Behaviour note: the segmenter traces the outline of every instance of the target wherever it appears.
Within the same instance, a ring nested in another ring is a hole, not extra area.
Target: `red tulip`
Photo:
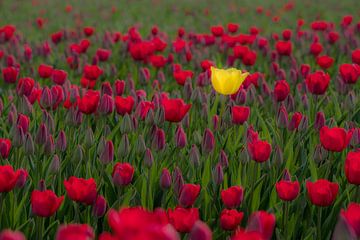
[[[110,50],[99,48],[98,50],[97,48],[96,55],[99,59],[99,61],[103,62],[108,60],[111,55],[111,50]]]
[[[200,185],[190,184],[184,184],[180,190],[179,203],[182,207],[191,207],[194,203],[198,197],[200,193]]]
[[[348,145],[350,141],[352,136],[352,132],[351,130],[347,132],[342,128],[336,127],[332,128],[326,127],[328,126],[323,126],[320,130],[320,141],[322,145],[326,150],[336,152],[340,152],[344,150]]]
[[[82,113],[89,114],[96,112],[99,102],[100,98],[100,94],[98,91],[88,90],[85,94],[79,101],[78,105],[79,109]]]
[[[184,208],[178,207],[173,210],[171,209],[168,210],[169,223],[170,222],[178,232],[185,233],[189,233],[197,220],[199,220],[199,209],[197,208]]]
[[[297,181],[292,182],[289,180],[280,180],[280,181],[276,183],[276,190],[278,195],[281,200],[286,201],[291,201],[295,199],[298,195],[300,190],[299,182]]]
[[[352,53],[352,62],[356,64],[360,65],[360,49],[355,49]]]
[[[250,50],[246,52],[242,58],[242,63],[247,66],[253,66],[255,64],[257,57],[257,55],[255,51],[252,51]]]
[[[2,69],[2,75],[5,82],[6,83],[10,84],[11,83],[15,83],[17,79],[19,72],[19,70],[13,67],[6,67]]]
[[[284,101],[289,94],[290,92],[290,87],[286,80],[280,80],[276,82],[274,88],[274,96],[276,101],[279,102]]]
[[[348,64],[344,63],[346,64],[341,64],[339,69],[340,75],[344,83],[351,84],[355,84],[360,76],[360,66],[356,64]]]
[[[7,229],[3,230],[0,234],[0,240],[26,240],[26,238],[23,233],[19,231],[17,231],[5,230]]]
[[[287,56],[291,55],[292,49],[292,45],[291,41],[278,41],[275,46],[277,51],[279,55],[286,56]]]
[[[83,71],[83,76],[86,78],[90,80],[95,80],[99,78],[102,75],[103,71],[99,66],[95,65],[85,65]]]
[[[153,42],[149,41],[144,41],[140,42],[132,43],[129,45],[129,52],[132,58],[136,61],[143,61],[147,60],[148,56],[152,56],[155,51],[155,45]]]
[[[165,66],[167,62],[167,59],[162,55],[152,55],[150,58],[151,65],[156,68],[161,68]]]
[[[239,28],[239,24],[233,23],[229,23],[227,26],[227,28],[230,33],[234,33],[237,32],[238,28]]]
[[[288,127],[290,131],[292,131],[298,129],[300,123],[303,117],[301,113],[299,112],[295,112],[292,116],[291,120]]]
[[[165,120],[171,122],[180,122],[185,116],[191,107],[191,104],[185,104],[183,100],[183,99],[178,98],[172,99],[168,99],[168,98],[164,96],[162,100],[162,106],[164,107],[165,115]]]
[[[244,106],[233,106],[231,109],[232,118],[232,122],[235,124],[243,124],[248,120],[250,113],[250,107]]]
[[[314,183],[309,181],[306,182],[306,186],[309,198],[312,203],[313,204],[317,206],[328,206],[332,205],[336,198],[338,191],[339,187],[337,183],[333,183],[323,179],[320,179],[315,182]]]
[[[264,211],[257,211],[252,214],[249,219],[248,225],[246,230],[249,231],[254,231],[259,233],[262,235],[263,239],[267,240],[271,239],[275,225],[275,215]]]
[[[80,240],[91,240],[95,239],[95,235],[93,230],[89,225],[85,224],[71,224],[67,225],[61,225],[58,229],[57,231],[55,240],[75,240],[73,239]]]
[[[14,171],[12,166],[10,165],[3,165],[5,166],[0,166],[0,193],[6,192],[10,192],[15,186],[20,174],[19,170],[15,171]]]
[[[322,71],[315,71],[317,72],[308,75],[305,82],[308,90],[313,94],[318,95],[323,95],[326,91],[329,85],[330,81],[330,76]]]
[[[124,115],[127,113],[127,114],[131,114],[132,108],[133,110],[134,102],[134,98],[131,96],[126,97],[116,96],[115,99],[115,105],[117,113],[123,116]]]
[[[173,76],[176,81],[178,84],[183,86],[188,78],[192,79],[191,78],[195,75],[194,74],[192,71],[188,70],[181,70],[173,72]]]
[[[264,240],[261,233],[256,231],[236,231],[234,235],[231,238],[231,240]]]
[[[349,183],[357,185],[360,185],[360,152],[349,152],[346,158],[345,163],[345,174],[347,179]]]
[[[34,79],[27,77],[23,78],[20,78],[19,80],[16,88],[18,95],[22,96],[23,95],[28,96],[30,95],[35,83]]]
[[[64,84],[67,78],[67,72],[63,70],[55,69],[52,72],[52,80],[55,84],[62,85]]]
[[[113,169],[112,178],[115,185],[120,186],[126,186],[130,184],[132,180],[134,173],[134,168],[128,163],[116,163]]]
[[[314,43],[312,43],[310,47],[310,53],[315,56],[317,56],[323,51],[323,47],[320,43],[316,42]]]
[[[248,143],[247,148],[248,146],[248,151],[250,155],[251,158],[257,162],[261,162],[260,163],[268,160],[270,156],[271,152],[272,149],[270,144],[268,142],[259,140],[254,140],[256,141],[250,142]]]
[[[244,214],[243,212],[238,212],[237,210],[233,209],[225,209],[221,212],[220,219],[220,225],[223,230],[232,231],[236,229],[240,224],[243,218]]]
[[[36,216],[45,217],[49,217],[51,216],[57,211],[61,204],[65,196],[57,197],[53,191],[49,190],[44,191],[34,190],[31,195],[31,205],[32,211]]]
[[[328,69],[329,68],[333,65],[334,61],[334,59],[328,56],[324,55],[323,56],[317,57],[316,61],[319,66],[324,69]]]
[[[155,108],[155,106],[153,102],[145,101],[141,101],[143,102],[140,102],[136,111],[137,115],[142,119],[140,120],[144,120],[145,119],[147,115],[149,110],[151,109],[154,110]]]
[[[9,155],[11,147],[11,141],[10,139],[0,138],[0,155],[2,159],[7,159]]]
[[[29,128],[30,121],[29,117],[23,114],[19,114],[17,120],[16,124],[18,125],[16,126],[20,126],[24,133],[27,133]]]
[[[211,27],[211,31],[214,36],[219,37],[223,35],[224,33],[224,28],[220,25],[218,26],[213,26]]]
[[[92,205],[95,201],[97,196],[96,183],[94,179],[93,178],[87,179],[79,178],[72,176],[67,180],[64,180],[64,185],[68,195],[71,200],[82,203],[88,205]]]
[[[347,223],[355,233],[358,238],[360,237],[360,204],[356,203],[350,203],[348,206],[348,208],[346,210],[342,209],[340,214],[344,217]]]
[[[225,206],[230,209],[231,208],[235,208],[239,207],[242,202],[244,194],[244,191],[242,187],[240,186],[232,186],[225,190],[222,190],[221,193],[221,198]]]
[[[62,40],[63,36],[63,32],[61,31],[54,33],[51,35],[51,39],[54,44],[57,44]]]
[[[93,27],[87,26],[89,27],[84,27],[83,31],[86,36],[90,37],[92,34],[93,36],[93,34],[95,30]]]

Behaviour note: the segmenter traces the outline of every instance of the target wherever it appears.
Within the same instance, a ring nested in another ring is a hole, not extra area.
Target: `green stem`
[[[44,219],[41,217],[36,217],[37,227],[37,231],[36,233],[37,239],[42,239],[43,237],[43,229]]]
[[[322,208],[320,207],[316,207],[318,208],[318,212],[317,216],[318,214],[318,218],[317,221],[318,219],[317,226],[317,239],[322,239],[321,236],[321,220]]]

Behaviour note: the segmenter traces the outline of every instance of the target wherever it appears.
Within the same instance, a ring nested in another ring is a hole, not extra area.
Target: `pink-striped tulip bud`
[[[213,177],[214,183],[215,185],[219,185],[222,184],[224,177],[223,169],[221,163],[218,163],[213,171]]]
[[[158,128],[155,132],[154,137],[152,143],[152,148],[158,151],[162,151],[165,147],[166,143],[165,137],[165,133],[163,129]]]
[[[103,95],[107,95],[112,96],[113,94],[113,92],[110,82],[103,82],[101,86],[101,94]]]
[[[23,188],[25,186],[26,182],[27,179],[29,174],[28,173],[25,169],[19,169],[18,172],[19,172],[19,176],[16,182],[16,187],[19,188]]]
[[[108,115],[112,113],[114,109],[114,102],[112,97],[106,94],[103,94],[100,100],[100,105],[99,103],[98,109],[99,113],[103,115]]]
[[[93,215],[98,218],[102,217],[105,214],[107,207],[106,199],[101,195],[98,195],[97,199],[96,200],[93,205],[92,212]]]
[[[173,172],[172,178],[173,182],[173,189],[175,193],[175,194],[178,198],[180,194],[180,192],[184,184],[184,181],[181,170],[180,170],[177,166]]]
[[[315,120],[315,124],[314,125],[315,129],[319,131],[325,124],[325,116],[323,112],[317,112]]]
[[[19,147],[23,145],[25,137],[23,129],[19,124],[18,126],[14,126],[12,130],[12,145],[15,147]]]
[[[160,178],[160,187],[163,189],[169,189],[171,185],[171,177],[170,173],[168,169],[164,168],[161,173]]]
[[[213,130],[217,130],[219,126],[219,116],[218,115],[214,115],[212,118],[212,122]]]
[[[228,159],[227,155],[224,150],[221,150],[220,153],[219,158],[219,162],[220,162],[222,167],[225,168],[227,168],[229,165]]]
[[[187,139],[186,134],[182,127],[181,126],[180,124],[177,128],[175,135],[175,143],[176,147],[181,149],[185,147],[187,143]]]
[[[237,103],[235,104],[242,105],[246,103],[247,96],[247,94],[246,90],[242,89],[237,93],[235,101]]]
[[[277,117],[277,123],[280,128],[286,128],[288,125],[288,114],[286,108],[282,105],[279,109]]]
[[[154,159],[151,151],[148,147],[145,151],[144,158],[144,163],[147,168],[151,168],[152,164],[153,166]]]
[[[199,166],[200,164],[200,153],[196,145],[194,144],[193,144],[189,154],[190,162],[193,166]]]
[[[210,129],[207,128],[204,133],[202,143],[202,151],[207,154],[213,151],[215,147],[215,139],[213,134]]]
[[[52,161],[49,167],[50,172],[55,173],[59,171],[60,167],[60,160],[58,156],[58,155],[55,154],[52,159]]]
[[[41,106],[45,108],[46,109],[50,109],[48,108],[52,107],[53,103],[52,95],[50,89],[48,87],[44,87],[42,90],[41,96],[40,98],[40,102]]]
[[[43,123],[42,123],[39,128],[37,134],[35,138],[35,142],[39,145],[43,145],[47,142],[49,134],[48,130],[45,124]]]
[[[100,162],[104,164],[108,164],[113,161],[114,155],[114,149],[113,142],[111,140],[107,140],[109,141],[106,141],[104,148],[100,155]]]
[[[64,131],[62,130],[61,130],[58,136],[56,143],[56,149],[60,152],[64,152],[66,150],[67,146],[66,136]]]

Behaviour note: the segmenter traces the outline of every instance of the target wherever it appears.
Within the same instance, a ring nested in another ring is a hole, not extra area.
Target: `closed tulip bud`
[[[43,145],[47,142],[49,134],[48,130],[45,124],[43,123],[42,123],[39,128],[37,134],[35,138],[35,142],[39,145]]]
[[[114,155],[114,148],[113,144],[111,140],[107,140],[109,141],[106,141],[105,146],[103,150],[100,155],[100,162],[104,164],[107,164],[113,161]]]
[[[25,137],[24,148],[24,154],[28,156],[31,155],[33,155],[35,151],[34,144],[32,137],[30,133],[26,133]]]
[[[116,186],[123,187],[129,185],[132,181],[134,173],[134,168],[128,163],[116,163],[113,169],[112,177],[113,181]]]
[[[355,128],[353,132],[352,137],[350,141],[350,145],[354,147],[356,147],[360,142],[360,128]]]
[[[42,192],[46,190],[46,186],[45,181],[44,179],[41,179],[38,183],[37,189]]]
[[[110,82],[103,82],[101,86],[101,94],[103,95],[107,94],[106,95],[112,96],[113,94],[113,92]]]
[[[291,79],[293,83],[297,83],[298,79],[298,71],[297,73],[296,69],[291,69],[290,72],[290,79]]]
[[[189,114],[186,114],[182,121],[182,123],[185,129],[188,129],[190,126],[190,119]]]
[[[49,167],[50,172],[55,173],[57,173],[59,171],[60,167],[60,160],[58,156],[58,155],[55,154],[52,159],[52,161]]]
[[[303,117],[302,115],[302,118],[298,127],[298,130],[301,131],[306,131],[308,128],[309,123],[308,122],[308,117],[304,115]]]
[[[62,130],[61,130],[58,136],[56,143],[56,149],[60,152],[64,152],[66,150],[67,146],[66,136],[64,131]]]
[[[277,123],[280,128],[286,128],[288,125],[288,114],[285,107],[282,105],[279,109],[277,117]]]
[[[218,115],[214,115],[212,118],[212,122],[213,130],[217,130],[219,126],[219,116]]]
[[[219,185],[222,184],[224,176],[223,171],[223,169],[221,163],[218,163],[213,171],[213,177],[214,183],[215,185]]]
[[[151,168],[151,167],[153,164],[154,160],[151,150],[148,148],[147,148],[144,155],[144,163],[147,168]]]
[[[191,81],[186,81],[183,89],[183,94],[184,98],[186,101],[190,100],[193,92],[193,90],[192,86]]]
[[[124,158],[129,154],[130,150],[130,145],[129,141],[128,136],[127,134],[123,134],[121,139],[117,152],[118,157],[120,158]]]
[[[285,101],[285,105],[287,109],[287,110],[292,111],[296,110],[295,109],[295,102],[294,98],[292,94],[289,94]]]
[[[101,136],[101,137],[98,144],[97,149],[97,154],[100,156],[103,151],[104,151],[106,143],[106,140],[104,136]]]
[[[71,103],[75,103],[79,98],[80,97],[79,90],[77,87],[71,87],[69,91],[70,91],[70,101]]]
[[[114,109],[114,102],[112,97],[106,94],[101,97],[99,107],[98,105],[98,110],[100,114],[104,115],[108,115],[112,113]]]
[[[19,175],[17,180],[16,183],[16,187],[19,188],[23,188],[25,186],[27,178],[28,178],[28,172],[24,169],[19,169],[18,172]]]
[[[202,149],[203,153],[207,153],[205,154],[212,152],[215,147],[215,139],[213,134],[210,129],[207,128],[204,133],[202,143]]]
[[[319,163],[326,159],[326,158],[328,154],[328,152],[320,145],[322,144],[317,144],[319,145],[316,145],[313,157],[316,163]]]
[[[212,240],[212,232],[208,225],[205,223],[199,220],[197,221],[196,221],[191,231],[189,236],[189,240]]]
[[[78,145],[74,151],[73,155],[72,156],[72,162],[74,163],[78,163],[82,161],[83,159],[83,149],[81,145]]]
[[[94,204],[93,205],[92,213],[95,217],[99,218],[103,216],[105,214],[107,206],[106,200],[103,196],[99,195],[96,200]]]
[[[305,110],[307,110],[309,107],[309,103],[308,98],[306,94],[304,94],[303,96],[302,94],[301,100]]]
[[[123,80],[116,80],[114,84],[114,88],[115,94],[116,96],[120,96],[124,93],[125,87],[125,81]]]
[[[357,101],[356,98],[354,91],[350,91],[347,95],[346,100],[345,102],[348,108],[351,109],[355,106]],[[359,76],[360,74],[360,69],[359,71]]]
[[[180,194],[180,192],[184,184],[184,180],[180,169],[177,166],[173,172],[172,178],[173,182],[173,189],[175,193],[175,194],[178,198]]]
[[[160,106],[160,107],[156,109],[154,117],[154,122],[159,126],[161,126],[165,121],[165,112],[164,107]]]
[[[24,114],[29,115],[32,113],[32,109],[33,109],[31,104],[26,96],[22,96],[20,99],[19,109],[19,113],[20,112]],[[1,112],[0,114],[1,116]]]
[[[135,150],[138,155],[143,154],[147,148],[146,147],[146,146],[143,136],[140,134],[137,139],[136,142],[135,146],[136,144]]]
[[[161,173],[160,178],[160,187],[163,189],[169,189],[171,185],[171,177],[170,173],[168,169],[164,168]]]
[[[152,148],[158,151],[162,151],[164,149],[166,144],[165,133],[163,129],[158,128],[155,133],[152,143]]]
[[[50,89],[47,87],[46,87],[42,89],[41,97],[40,98],[40,102],[41,106],[47,109],[51,107],[53,103],[52,95]]]
[[[84,145],[86,148],[90,148],[94,143],[94,135],[92,130],[89,126],[85,132],[84,141]]]
[[[2,115],[4,107],[3,101],[0,97],[0,118]]]
[[[317,112],[315,120],[314,128],[319,131],[325,124],[325,116],[323,112]]]
[[[8,124],[8,125],[12,126],[14,124],[15,120],[15,116],[14,112],[10,111],[8,114],[7,118]]]
[[[227,168],[229,164],[227,155],[226,154],[224,150],[221,150],[220,153],[219,158],[219,162],[220,162],[222,167],[225,168]]]
[[[193,144],[189,154],[190,162],[192,165],[196,167],[196,166],[200,166],[200,153],[196,145],[194,144]]]
[[[177,128],[175,135],[175,143],[176,147],[181,149],[185,147],[187,142],[187,139],[186,134],[180,124]]]
[[[54,142],[52,135],[49,135],[49,136],[46,143],[45,142],[44,149],[44,153],[48,155],[50,155],[55,151],[55,147]]]
[[[283,153],[280,147],[278,145],[276,146],[275,147],[275,151],[273,161],[276,166],[280,167],[283,163]]]
[[[201,111],[200,114],[201,112],[201,117],[205,119],[206,117],[207,119],[208,113],[208,105],[206,103],[202,103],[201,107]]]
[[[14,126],[12,132],[12,143],[14,147],[19,147],[23,145],[25,137],[24,134],[23,129],[19,124],[18,126]]]
[[[155,116],[154,118],[154,111],[151,109],[149,109],[146,115],[145,119],[145,123],[148,125],[153,125],[155,121],[154,120]]]

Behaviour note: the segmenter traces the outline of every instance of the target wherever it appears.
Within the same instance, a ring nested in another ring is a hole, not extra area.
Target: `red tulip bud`
[[[170,173],[168,169],[164,168],[161,173],[160,178],[160,186],[162,189],[166,189],[170,188],[171,184],[171,177]]]
[[[106,200],[103,196],[99,195],[96,200],[93,206],[92,212],[94,216],[99,218],[103,216],[105,214],[107,206]]]

